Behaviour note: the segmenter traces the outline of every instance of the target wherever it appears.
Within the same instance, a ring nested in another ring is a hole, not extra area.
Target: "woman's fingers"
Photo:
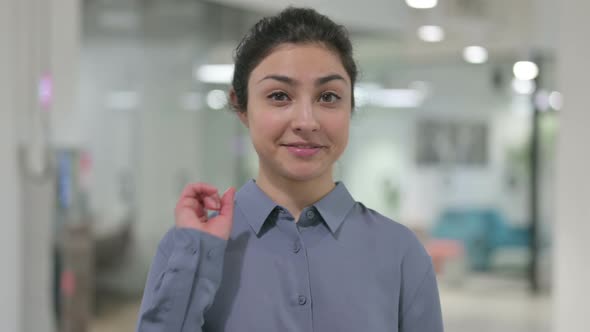
[[[221,215],[231,220],[233,220],[234,203],[235,191],[236,193],[235,188],[231,187],[226,190],[221,199],[220,215]]]
[[[218,191],[214,186],[208,184],[202,183],[194,183],[186,186],[181,195],[181,199],[188,198],[194,198],[201,202],[206,209],[211,210],[219,210],[221,203],[219,196]]]
[[[234,200],[235,192],[235,188],[229,188],[224,194],[221,199],[221,207],[218,215],[207,222],[206,228],[209,233],[218,237],[226,240],[229,238],[233,224]]]
[[[204,183],[191,183],[186,186],[181,194],[181,198],[186,197],[190,197],[197,198],[205,196],[218,195],[218,190],[214,186]]]
[[[213,196],[208,196],[203,198],[203,200],[205,208],[209,210],[219,210],[221,206],[221,205],[220,201],[218,197],[217,198]]]
[[[179,208],[187,208],[195,212],[195,213],[198,218],[202,218],[206,216],[206,212],[204,207],[202,203],[200,203],[197,199],[188,197],[184,198],[179,201]]]
[[[202,183],[194,183],[186,186],[182,193],[176,208],[176,223],[178,227],[189,227],[204,231],[210,234],[221,238],[227,240],[229,237],[233,223],[233,217],[235,189],[231,187],[220,197],[216,188],[210,185]],[[218,215],[210,220],[207,219],[207,210],[219,211]]]

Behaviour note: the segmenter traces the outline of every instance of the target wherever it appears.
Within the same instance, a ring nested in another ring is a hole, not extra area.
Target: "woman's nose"
[[[313,103],[309,102],[299,102],[294,108],[292,123],[292,128],[296,131],[304,132],[306,131],[311,132],[319,130],[320,126],[318,122],[314,113]]]

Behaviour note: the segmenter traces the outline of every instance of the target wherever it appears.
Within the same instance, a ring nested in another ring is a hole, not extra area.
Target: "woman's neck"
[[[268,195],[274,201],[289,211],[297,222],[303,209],[315,203],[325,196],[334,189],[335,185],[331,172],[314,179],[307,181],[297,181],[264,171],[261,167],[256,182],[260,189]]]

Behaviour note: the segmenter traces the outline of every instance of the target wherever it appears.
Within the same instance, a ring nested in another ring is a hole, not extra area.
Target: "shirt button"
[[[307,301],[307,298],[305,296],[301,295],[298,297],[298,301],[299,305],[305,305]]]
[[[307,211],[306,216],[309,219],[313,219],[315,217],[315,213],[314,212],[310,210],[311,211]]]
[[[295,241],[293,247],[293,251],[294,253],[298,253],[300,251],[301,247],[300,243],[298,242],[300,241]]]
[[[210,259],[211,259],[215,258],[216,254],[216,253],[215,249],[210,249],[207,254],[207,258]]]

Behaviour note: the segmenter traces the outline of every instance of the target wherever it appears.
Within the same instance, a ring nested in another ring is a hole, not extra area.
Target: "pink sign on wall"
[[[51,77],[49,74],[45,74],[39,79],[38,94],[39,102],[43,110],[49,111],[53,100],[53,82]]]

